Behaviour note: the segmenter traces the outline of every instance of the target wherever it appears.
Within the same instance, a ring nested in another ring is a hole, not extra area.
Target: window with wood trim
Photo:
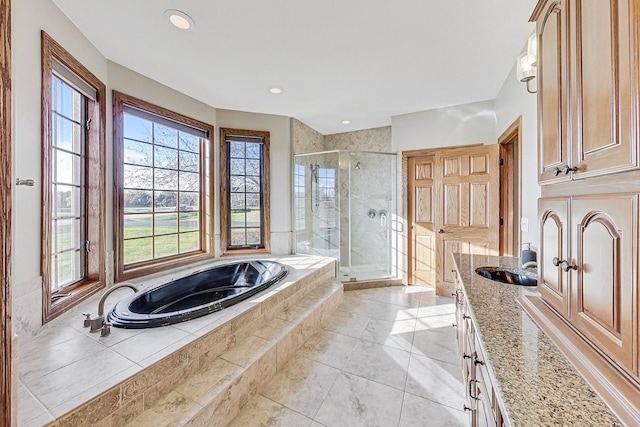
[[[50,320],[105,286],[105,171],[104,162],[105,156],[106,86],[48,35],[42,31],[42,219],[41,272],[43,279],[43,323]]]
[[[269,132],[232,129],[222,128],[221,133],[221,243],[223,253],[270,253],[269,160]]]
[[[114,162],[116,221],[116,278],[121,280],[159,271],[213,256],[210,242],[212,217],[211,213],[212,193],[210,161],[213,126],[114,91]]]

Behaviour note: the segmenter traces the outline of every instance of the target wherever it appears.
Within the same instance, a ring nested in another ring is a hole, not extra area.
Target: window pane
[[[249,158],[260,159],[261,153],[261,144],[255,143],[246,143],[246,157]]]
[[[188,233],[181,233],[179,236],[180,253],[183,253],[193,251],[200,250],[199,233],[195,232],[190,232]]]
[[[250,245],[260,245],[261,243],[261,237],[260,228],[247,228],[247,244]]]
[[[52,80],[53,85],[52,90],[53,104],[52,102],[53,111],[75,121],[81,121],[81,114],[82,110],[81,106],[82,100],[82,95],[66,84],[55,75]]]
[[[231,141],[230,144],[230,157],[233,158],[244,158],[245,156],[245,143]]]
[[[144,237],[153,235],[152,215],[148,214],[133,214],[133,215],[124,215],[124,238],[127,239],[137,237]]]
[[[258,160],[247,160],[246,163],[246,175],[260,175],[260,161]]]
[[[243,159],[232,159],[234,158],[230,159],[230,164],[231,174],[234,175],[241,175],[245,174],[245,160]]]
[[[154,186],[156,190],[178,190],[178,171],[174,170],[169,170],[155,169]]]
[[[178,131],[174,129],[161,125],[154,123],[154,142],[155,144],[173,148],[178,148]]]
[[[180,170],[186,171],[199,172],[199,156],[196,154],[183,151],[180,151],[179,156],[179,166]]]
[[[195,153],[199,153],[199,144],[200,138],[190,134],[182,132],[179,132],[179,149],[189,151]]]
[[[178,169],[178,150],[163,147],[159,146],[155,146],[154,151],[154,166],[157,167],[172,169]]]
[[[246,194],[246,205],[247,209],[255,210],[260,208],[260,204],[261,196],[260,194]]]
[[[179,211],[197,211],[198,209],[199,193],[195,192],[190,193],[186,192],[179,192]]]
[[[53,218],[70,217],[79,217],[81,205],[80,190],[78,187],[54,184],[53,187]]]
[[[230,198],[231,210],[234,211],[240,210],[244,211],[245,207],[245,194],[243,193],[231,193]]]
[[[80,221],[72,219],[54,220],[54,239],[56,242],[56,252],[66,251],[72,249],[78,249],[81,243],[80,238],[81,238],[80,229]]]
[[[231,234],[230,238],[232,247],[233,246],[241,246],[246,244],[245,233],[245,229],[243,228],[231,228]]]
[[[153,166],[153,145],[128,139],[124,139],[124,162],[127,163],[146,166]]]
[[[180,172],[179,177],[179,191],[199,191],[199,174],[195,173],[184,172]]]
[[[179,213],[179,228],[180,232],[194,231],[199,229],[199,216],[198,212],[189,212],[185,213]]]
[[[155,191],[154,206],[156,212],[173,212],[177,211],[178,194],[177,192],[163,191]]]
[[[176,233],[178,232],[178,213],[171,213],[169,214],[154,214],[154,225],[155,229],[154,233],[155,235]]]
[[[161,236],[155,237],[154,241],[155,249],[155,258],[163,257],[178,254],[178,236],[176,233],[175,235]]]
[[[246,184],[245,191],[249,193],[256,193],[260,192],[260,177],[258,176],[249,176],[247,177],[246,178]]]
[[[124,190],[124,214],[133,213],[141,213],[152,212],[153,192],[149,190]]]
[[[127,264],[153,259],[153,238],[143,238],[141,239],[124,240],[124,263]]]
[[[52,131],[53,139],[53,145],[62,149],[79,153],[81,152],[82,136],[82,129],[80,125],[54,113],[53,118],[53,127]]]
[[[148,142],[152,142],[152,123],[148,121],[132,115],[123,112],[124,118],[124,138],[134,139],[140,141]]]
[[[254,227],[260,227],[261,223],[261,210],[259,209],[247,209],[246,216],[247,226]]]
[[[81,176],[81,159],[78,155],[59,150],[54,149],[55,169],[54,181],[59,183],[80,185],[81,181],[80,174]]]
[[[71,252],[65,252],[55,256],[54,280],[51,282],[57,282],[52,290],[56,290],[62,287],[75,282],[81,278],[81,268],[80,261],[81,257],[79,251],[73,251]]]
[[[135,166],[129,165],[124,165],[124,188],[150,189],[149,190],[153,189],[153,169],[148,167]]]
[[[245,190],[245,177],[243,176],[231,176],[230,178],[230,182],[231,192],[244,192]]]
[[[231,227],[246,227],[246,212],[244,208],[239,208],[233,209],[232,207],[231,211],[231,215],[230,217],[231,223]]]

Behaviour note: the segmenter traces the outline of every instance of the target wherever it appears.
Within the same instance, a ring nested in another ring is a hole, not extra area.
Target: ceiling
[[[217,108],[293,116],[324,134],[390,125],[392,116],[445,106],[494,99],[534,27],[527,22],[537,0],[270,0],[115,0],[101,1],[53,0],[106,58]],[[178,9],[192,17],[196,24],[194,29],[184,32],[171,26],[163,13],[168,9]],[[271,86],[282,86],[283,93],[275,96],[268,91]],[[341,120],[352,120],[350,125],[342,125]]]

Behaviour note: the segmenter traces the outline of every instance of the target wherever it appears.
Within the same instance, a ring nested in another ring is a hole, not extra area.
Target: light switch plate
[[[530,231],[529,230],[529,223],[528,218],[523,218],[525,217],[521,218],[521,222],[520,227],[521,225],[521,231],[526,232]]]

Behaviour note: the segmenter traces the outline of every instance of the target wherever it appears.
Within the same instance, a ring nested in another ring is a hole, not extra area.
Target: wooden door
[[[538,50],[537,71],[538,98],[539,180],[540,184],[568,180],[571,176],[561,173],[562,168],[569,163],[569,150],[567,138],[566,114],[567,79],[566,75],[567,69],[566,53],[567,47],[567,13],[565,0],[546,2],[543,10],[539,12],[537,27]]]
[[[638,166],[637,149],[637,123],[634,119],[638,97],[637,73],[638,69],[638,46],[634,38],[638,27],[638,11],[631,10],[630,5],[634,0],[600,1],[572,0],[571,51],[576,54],[572,61],[572,139],[574,143],[572,165],[578,169],[573,174],[573,179],[581,178],[632,169]]]
[[[539,198],[539,218],[540,246],[538,260],[538,268],[539,282],[538,287],[543,299],[564,317],[568,319],[571,317],[570,304],[571,294],[569,288],[569,277],[562,269],[560,262],[569,258],[568,198],[561,198]]]
[[[633,314],[638,312],[637,294],[633,293],[637,286],[638,214],[638,196],[634,194],[578,196],[572,198],[572,254],[571,265],[577,269],[571,269],[573,305],[573,324],[593,343],[614,360],[631,372],[636,372],[637,362],[634,358],[634,325],[638,326]]]
[[[438,210],[436,226],[437,263],[436,261],[437,275],[436,289],[438,294],[447,295],[454,291],[456,278],[453,263],[452,254],[458,252],[485,255],[497,255],[499,247],[499,172],[498,144],[491,145],[443,150],[437,154],[437,169],[439,173],[438,194]]]
[[[408,258],[411,284],[436,286],[436,241],[434,229],[435,215],[434,204],[436,187],[434,187],[435,179],[435,156],[425,156],[408,158],[408,202],[410,233],[408,253],[411,254]]]

